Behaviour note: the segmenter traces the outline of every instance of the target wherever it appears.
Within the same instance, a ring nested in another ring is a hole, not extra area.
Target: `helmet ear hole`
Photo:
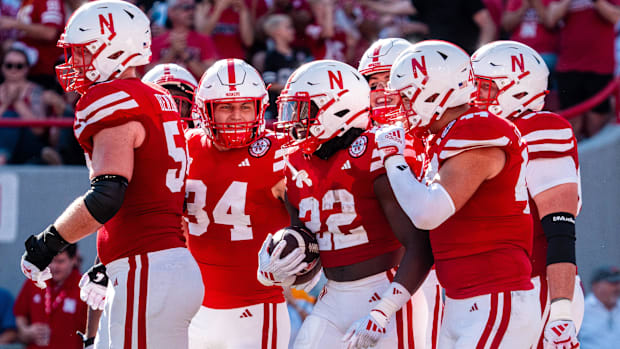
[[[521,99],[528,95],[528,92],[524,91],[513,95],[514,98],[517,99]]]
[[[115,60],[119,58],[124,52],[124,51],[120,50],[122,51],[118,51],[112,54],[107,57],[108,59]]]
[[[425,101],[427,103],[431,103],[435,102],[435,101],[439,95],[439,93],[436,93],[428,97]]]
[[[335,115],[341,118],[343,117],[351,111],[348,109],[344,109],[334,113],[334,115]]]

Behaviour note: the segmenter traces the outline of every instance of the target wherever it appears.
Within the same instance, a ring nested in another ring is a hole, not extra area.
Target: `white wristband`
[[[550,305],[550,314],[548,322],[550,323],[557,320],[572,320],[572,304],[571,300],[567,299],[560,299],[553,301]]]
[[[371,314],[374,312],[383,316],[375,316],[375,319],[385,328],[391,317],[407,303],[411,298],[411,294],[404,286],[397,282],[392,282],[387,290],[382,294],[380,302],[371,310]]]

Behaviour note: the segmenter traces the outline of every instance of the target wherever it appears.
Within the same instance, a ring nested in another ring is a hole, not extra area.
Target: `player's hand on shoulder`
[[[396,124],[383,126],[375,132],[375,140],[382,159],[384,161],[389,157],[395,155],[403,155],[405,147],[405,132],[402,123],[398,122]]]
[[[385,334],[388,323],[388,319],[380,311],[372,310],[367,316],[355,322],[350,326],[342,340],[344,341],[344,347],[347,349],[361,349],[374,347]]]
[[[109,279],[106,273],[106,267],[100,263],[94,265],[84,274],[82,276],[79,283],[81,300],[88,304],[93,310],[103,310],[106,298],[107,287]]]
[[[296,278],[296,274],[306,267],[308,263],[302,262],[305,257],[303,249],[297,248],[284,257],[280,258],[282,252],[286,246],[286,241],[282,240],[276,244],[272,251],[268,251],[274,237],[270,233],[266,238],[258,254],[259,261],[259,265],[257,273],[257,278],[260,283],[266,286],[291,286],[294,282]]]

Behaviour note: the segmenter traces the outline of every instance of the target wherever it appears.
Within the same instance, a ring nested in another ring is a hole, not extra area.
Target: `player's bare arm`
[[[539,214],[541,218],[557,212],[565,212],[575,216],[577,215],[578,201],[578,187],[577,183],[564,183],[544,191],[533,197],[536,204]],[[574,291],[576,268],[575,264],[568,262],[560,262],[547,265],[547,275],[550,287],[549,290],[551,300],[559,298],[572,299]]]
[[[90,176],[92,180],[101,176],[110,175],[122,176],[130,182],[133,170],[133,155],[134,149],[140,146],[144,140],[145,130],[139,122],[132,121],[126,124],[105,129],[99,132],[94,136],[93,145],[92,170]],[[71,243],[75,242],[97,230],[102,225],[88,208],[84,197],[80,197],[69,206],[53,224],[64,239]]]
[[[384,214],[388,220],[390,226],[396,237],[405,247],[405,253],[402,258],[395,276],[394,281],[403,285],[412,295],[421,286],[434,262],[429,237],[429,232],[418,229],[414,226],[405,213],[399,205],[390,186],[387,175],[381,175],[374,181],[374,190],[382,208]]]
[[[463,207],[467,201],[471,198],[483,182],[496,176],[503,168],[506,161],[504,152],[500,148],[491,147],[471,150],[464,152],[445,161],[439,172],[438,179],[434,181],[440,184],[448,193],[452,199],[456,211]]]

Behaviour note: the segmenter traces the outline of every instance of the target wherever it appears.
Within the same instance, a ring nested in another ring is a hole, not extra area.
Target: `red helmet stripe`
[[[229,90],[232,91],[236,91],[236,88],[235,83],[236,85],[235,68],[234,59],[227,59],[228,75]]]
[[[379,58],[379,56],[382,45],[378,45],[373,52],[373,55],[372,62],[378,62]]]

